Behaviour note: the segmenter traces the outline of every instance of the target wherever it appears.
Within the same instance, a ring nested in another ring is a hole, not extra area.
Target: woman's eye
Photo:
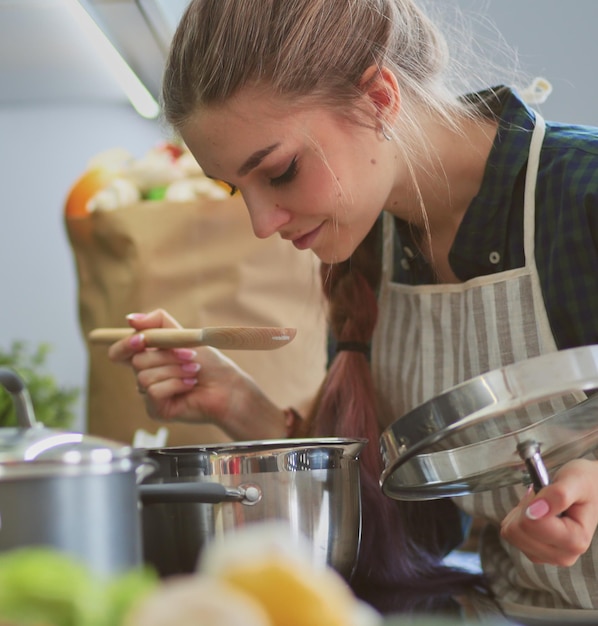
[[[297,157],[294,157],[286,171],[278,177],[270,179],[270,184],[274,187],[276,187],[292,181],[296,175],[297,171]]]

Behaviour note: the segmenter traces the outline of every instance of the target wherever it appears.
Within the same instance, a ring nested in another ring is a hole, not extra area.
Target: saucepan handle
[[[178,482],[172,483],[140,484],[138,487],[143,505],[171,503],[219,503],[227,501],[232,501],[250,505],[255,504],[261,500],[262,494],[260,487],[254,484],[245,484],[233,489],[216,482]]]

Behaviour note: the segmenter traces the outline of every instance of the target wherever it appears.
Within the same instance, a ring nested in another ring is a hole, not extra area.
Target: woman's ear
[[[400,109],[401,96],[398,82],[393,72],[383,66],[381,67],[373,65],[366,69],[361,78],[359,83],[359,87],[363,92],[364,96],[370,101],[375,109],[376,115],[386,124],[393,127]]]

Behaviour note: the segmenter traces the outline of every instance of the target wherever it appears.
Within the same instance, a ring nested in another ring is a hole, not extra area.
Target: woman
[[[376,483],[382,467],[376,444],[380,431],[402,414],[454,384],[491,369],[539,354],[598,341],[597,316],[598,130],[543,122],[510,88],[499,87],[461,97],[445,85],[449,56],[442,36],[413,0],[194,0],[176,31],[164,79],[163,93],[165,117],[180,134],[206,174],[242,192],[257,237],[279,235],[301,250],[311,250],[321,259],[323,285],[330,302],[330,324],[338,345],[328,375],[306,421],[271,403],[245,374],[214,350],[145,351],[142,330],[177,323],[163,311],[130,315],[130,324],[141,333],[110,348],[111,359],[131,362],[152,415],[163,418],[216,422],[238,440],[298,434],[366,436],[371,442],[363,454],[365,514],[362,556],[354,585],[365,596],[385,587],[424,589],[441,583],[468,583],[467,576],[438,568],[441,557],[462,539],[462,518],[449,500],[422,504],[397,503],[382,497]],[[592,539],[598,520],[598,464],[585,458],[564,465],[552,483],[535,496],[514,488],[459,500],[466,513],[483,516],[489,521],[481,551],[483,566],[494,591],[505,602],[561,608],[598,608]]]

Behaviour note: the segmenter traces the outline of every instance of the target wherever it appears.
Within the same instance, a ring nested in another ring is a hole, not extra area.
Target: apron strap
[[[536,184],[542,146],[545,134],[545,122],[542,116],[536,112],[536,121],[530,144],[526,176],[524,196],[524,243],[525,263],[532,277],[531,284],[534,302],[536,303],[536,323],[538,327],[539,337],[542,343],[542,351],[556,350],[557,348],[546,310],[539,277],[537,270],[535,256],[535,216],[536,212],[535,199]],[[581,394],[578,398],[579,400],[585,394]]]
[[[540,114],[536,113],[536,122],[531,139],[528,160],[526,175],[524,197],[524,244],[525,262],[527,267],[536,267],[534,249],[535,251],[535,197],[537,174],[539,169],[540,155],[545,133],[545,122],[543,118]]]

